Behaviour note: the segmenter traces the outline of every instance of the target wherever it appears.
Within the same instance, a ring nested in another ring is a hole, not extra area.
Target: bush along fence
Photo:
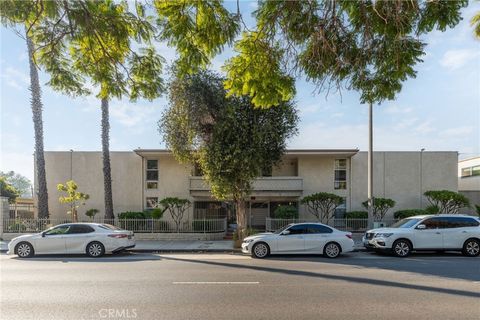
[[[211,219],[193,220],[181,221],[179,224],[174,221],[150,218],[142,218],[138,219],[118,219],[107,222],[123,229],[127,229],[136,233],[217,233],[226,232],[227,226],[227,222],[226,218],[220,219]],[[59,224],[73,222],[65,219],[15,219],[5,218],[3,221],[3,233],[31,233],[40,232],[51,227]],[[87,222],[104,223],[103,219],[87,219],[78,222]]]

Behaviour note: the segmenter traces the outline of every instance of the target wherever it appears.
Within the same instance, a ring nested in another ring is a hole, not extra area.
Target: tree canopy
[[[11,185],[5,177],[1,176],[0,177],[0,195],[4,197],[8,197],[9,203],[14,203],[16,198],[19,196],[19,192],[15,187]]]
[[[334,217],[335,209],[345,201],[342,197],[335,194],[323,192],[319,192],[303,197],[301,203],[305,205],[308,211],[309,212],[316,217],[318,221],[323,221],[328,223],[330,219]]]
[[[8,183],[18,191],[19,195],[19,196],[28,197],[32,197],[32,185],[30,180],[26,177],[13,171],[4,172],[0,171],[0,177],[1,177],[5,178]]]
[[[430,209],[432,213],[458,213],[461,208],[470,207],[470,202],[468,198],[462,194],[453,191],[445,190],[429,190],[424,193],[424,195],[427,199],[431,205]]]
[[[467,0],[453,1],[440,0],[430,1],[407,1],[399,0],[377,1],[370,0],[356,1],[343,0],[335,1],[258,1],[258,9],[252,13],[257,25],[250,29],[244,24],[239,8],[236,15],[225,12],[220,1],[207,2],[190,0],[172,2],[156,0],[156,6],[163,38],[176,47],[180,57],[181,72],[196,71],[198,66],[205,66],[214,54],[220,52],[224,45],[233,42],[236,55],[227,61],[223,67],[226,72],[225,87],[230,95],[249,95],[256,107],[266,108],[291,99],[295,92],[295,76],[303,75],[321,90],[338,89],[344,87],[358,91],[362,102],[380,102],[393,99],[402,87],[402,82],[416,75],[415,67],[425,53],[425,44],[419,37],[434,30],[443,31],[458,24],[461,19],[460,10],[468,4]],[[233,41],[239,31],[243,31],[240,37]]]
[[[252,181],[264,171],[279,163],[286,147],[286,140],[297,133],[298,116],[295,106],[292,102],[281,102],[278,106],[268,109],[254,109],[250,97],[228,97],[223,85],[224,78],[212,72],[202,72],[175,78],[170,85],[169,100],[170,104],[159,122],[159,128],[167,146],[181,162],[197,163],[211,187],[212,194],[218,199],[231,199],[240,202],[250,193]],[[237,208],[237,218],[245,213],[238,212],[244,210]]]

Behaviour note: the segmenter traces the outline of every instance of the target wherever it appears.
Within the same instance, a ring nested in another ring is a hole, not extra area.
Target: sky
[[[443,32],[436,31],[423,38],[427,45],[423,63],[417,65],[417,77],[404,82],[403,89],[394,100],[374,106],[374,151],[415,151],[423,148],[427,151],[458,151],[461,159],[480,155],[480,40],[474,39],[469,20],[480,8],[480,2],[475,1],[463,10],[463,21],[453,29]],[[1,46],[0,53],[0,135],[0,171],[12,170],[33,180],[34,133],[30,103],[29,79],[26,43],[11,30],[0,27]],[[299,134],[288,142],[288,148],[357,148],[365,151],[368,146],[368,106],[359,103],[359,93],[344,90],[339,93],[316,93],[313,85],[300,78],[296,80],[297,92],[295,99],[300,116]],[[93,96],[73,99],[54,91],[45,85],[49,76],[41,72],[45,151],[90,151],[101,150],[100,101]],[[110,105],[110,151],[130,151],[136,148],[166,148],[157,129],[157,123],[169,102],[164,97],[151,101],[138,101],[132,104],[127,100],[113,100]],[[225,52],[213,59],[211,69],[219,71],[223,61],[234,54],[230,48],[226,48]],[[175,59],[175,51],[162,43],[156,45],[160,54],[170,63]],[[241,12],[249,12],[255,8],[256,2],[245,1],[241,3]],[[233,9],[235,2],[225,2]],[[247,24],[254,23],[247,15]]]

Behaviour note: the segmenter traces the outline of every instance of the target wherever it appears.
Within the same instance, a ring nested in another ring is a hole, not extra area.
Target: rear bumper
[[[134,248],[135,246],[135,244],[132,245],[126,246],[125,246],[117,248],[113,250],[112,249],[112,253],[116,253],[124,250]]]

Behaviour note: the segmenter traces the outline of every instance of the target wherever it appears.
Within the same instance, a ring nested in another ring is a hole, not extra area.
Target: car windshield
[[[416,218],[407,218],[399,221],[390,226],[392,228],[409,228],[413,226],[421,220],[422,219]]]
[[[288,225],[281,228],[275,231],[274,234],[279,234],[286,229],[292,226],[294,224],[288,224]]]

